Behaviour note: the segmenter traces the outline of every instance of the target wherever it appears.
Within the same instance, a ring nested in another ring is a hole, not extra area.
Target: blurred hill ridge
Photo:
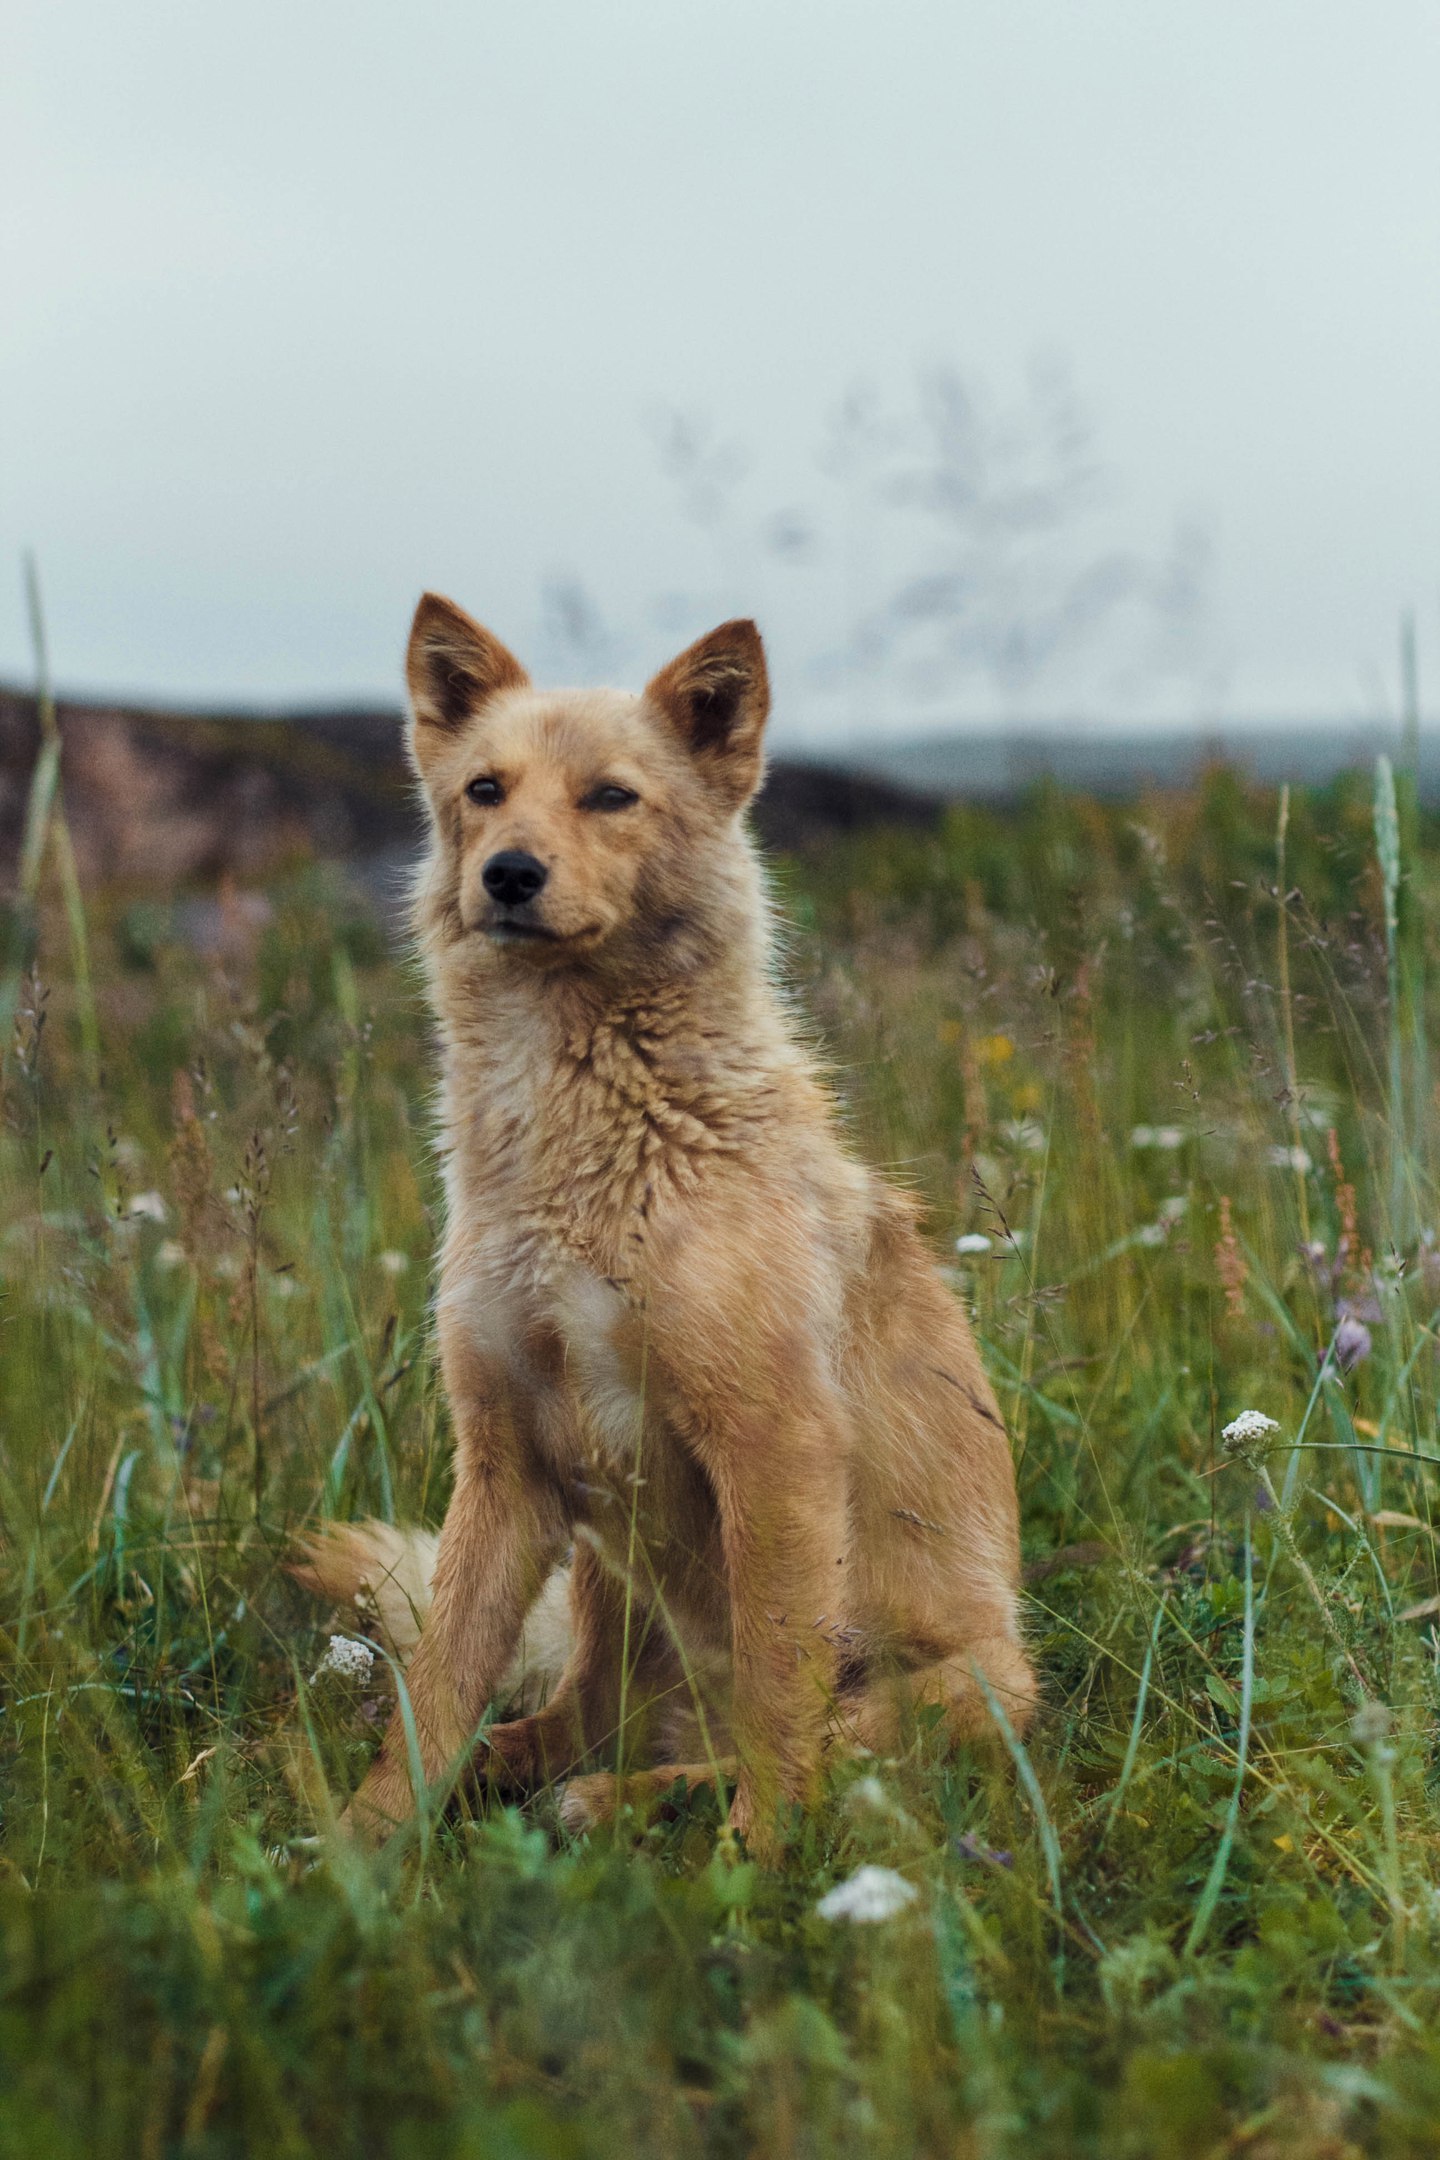
[[[414,852],[423,830],[404,756],[399,710],[381,707],[314,708],[275,713],[188,710],[66,699],[59,702],[64,795],[81,871],[89,879],[169,888],[228,875],[256,876],[297,855],[364,857]],[[1188,730],[1176,727],[1097,729],[1093,725],[969,728],[918,739],[853,738],[825,747],[787,747],[775,758],[755,815],[762,838],[773,848],[800,849],[866,825],[936,823],[948,800],[1010,800],[1047,775],[1070,787],[1110,799],[1183,786],[1208,764],[1232,763],[1262,782],[1322,784],[1401,745],[1396,724],[1319,721]],[[39,737],[38,707],[32,691],[0,686],[0,885],[13,879]],[[1440,800],[1440,735],[1421,738],[1421,789]]]

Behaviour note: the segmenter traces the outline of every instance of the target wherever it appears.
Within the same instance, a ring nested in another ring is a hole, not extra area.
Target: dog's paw
[[[562,1827],[571,1835],[582,1835],[612,1820],[615,1812],[615,1778],[606,1772],[568,1779],[559,1792],[558,1813]]]

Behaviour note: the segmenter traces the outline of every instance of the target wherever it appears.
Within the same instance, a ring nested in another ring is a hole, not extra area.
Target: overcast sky
[[[0,29],[0,676],[28,668],[18,559],[39,553],[57,674],[69,686],[213,700],[395,696],[408,609],[425,584],[448,590],[549,671],[599,667],[635,682],[719,612],[755,612],[771,640],[781,727],[795,739],[990,712],[1359,715],[1394,707],[1399,612],[1417,609],[1428,706],[1440,701],[1440,7],[1426,0],[580,0],[250,0],[229,9],[185,0],[7,0]],[[1044,539],[1059,583],[1119,554],[1131,565],[1123,606],[1099,576],[1093,622],[1060,635],[1045,665],[1009,676],[967,646],[931,663],[886,612],[907,577],[965,578],[970,629],[1028,606],[1025,582],[986,583],[984,538],[883,494],[918,441],[919,383],[949,368],[971,387],[989,431],[1020,430],[1036,363],[1071,380],[1108,485],[1095,507]],[[661,455],[664,412],[687,414],[738,476],[698,503]],[[883,450],[836,471],[834,414],[856,385],[869,385]],[[572,652],[545,589],[560,583],[587,595]]]

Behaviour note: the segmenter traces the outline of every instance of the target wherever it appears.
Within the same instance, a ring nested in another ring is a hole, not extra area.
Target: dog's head
[[[542,692],[504,645],[447,598],[427,593],[416,612],[407,656],[412,756],[428,797],[437,847],[429,886],[451,937],[475,938],[516,966],[591,965],[724,938],[725,867],[749,862],[738,816],[763,777],[762,735],[770,701],[763,645],[753,622],[730,621],[684,651],[637,696],[615,690]]]

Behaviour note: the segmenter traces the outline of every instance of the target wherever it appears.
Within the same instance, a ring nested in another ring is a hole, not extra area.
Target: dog
[[[925,1252],[911,1199],[853,1157],[835,1103],[774,976],[770,903],[744,814],[761,781],[770,697],[763,643],[753,622],[728,621],[671,661],[641,693],[541,691],[506,647],[448,598],[425,594],[408,645],[409,744],[431,827],[413,917],[439,1030],[446,1217],[435,1324],[455,1443],[453,1495],[434,1554],[376,1526],[333,1526],[311,1541],[302,1578],[330,1595],[372,1591],[407,1671],[421,1773],[438,1790],[471,1762],[498,1790],[519,1795],[562,1780],[561,1818],[578,1830],[684,1780],[732,1789],[727,1827],[758,1858],[779,1853],[835,1749],[893,1751],[925,1708],[955,1742],[1029,1725],[1037,1687],[1019,1630],[1017,1502],[1007,1435],[963,1312]],[[345,1818],[358,1835],[380,1838],[413,1815],[412,1750],[398,1709]],[[515,1660],[526,1624],[541,1640],[530,1662]],[[523,1713],[481,1729],[494,1702]]]

